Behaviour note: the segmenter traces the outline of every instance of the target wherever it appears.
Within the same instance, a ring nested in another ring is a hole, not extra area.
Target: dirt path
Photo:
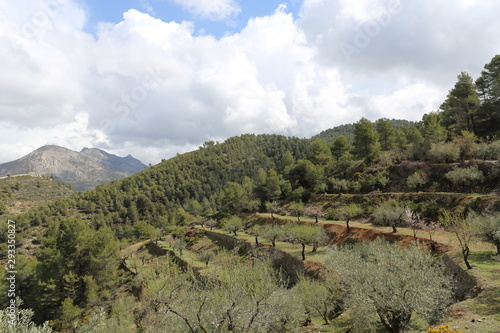
[[[121,257],[125,257],[129,256],[134,253],[138,251],[141,247],[145,246],[150,241],[149,239],[144,241],[143,241],[132,244],[121,250],[120,253]]]

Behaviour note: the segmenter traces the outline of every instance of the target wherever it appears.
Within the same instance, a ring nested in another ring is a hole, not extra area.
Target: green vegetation
[[[389,226],[393,229],[393,233],[397,233],[397,227],[403,224],[403,218],[405,207],[401,206],[397,201],[393,200],[389,200],[382,203],[374,209],[372,216],[374,225]]]
[[[333,250],[329,251],[328,267],[338,274],[348,287],[347,306],[353,314],[353,324],[355,328],[367,330],[371,325],[370,321],[372,313],[377,314],[388,332],[405,332],[408,328],[413,314],[418,313],[431,323],[439,317],[451,299],[450,289],[446,286],[451,282],[443,275],[444,270],[437,262],[433,256],[415,247],[403,250],[396,245],[390,245],[385,242],[376,241],[372,243],[365,243],[341,250]]]
[[[416,242],[438,254],[448,249],[460,251],[466,267],[481,274],[490,274],[483,266],[471,261],[480,259],[472,249],[479,238],[499,253],[498,220],[500,201],[495,193],[500,189],[500,141],[495,140],[500,116],[500,96],[496,85],[500,67],[497,55],[476,81],[463,72],[438,112],[426,114],[419,123],[382,119],[372,123],[367,119],[324,132],[310,140],[274,135],[241,135],[220,143],[208,142],[195,151],[174,157],[128,178],[114,181],[84,193],[72,194],[70,190],[45,178],[8,177],[0,181],[0,200],[1,260],[6,261],[7,218],[16,220],[18,288],[22,291],[25,308],[34,310],[33,319],[39,326],[47,320],[54,331],[105,331],[240,332],[282,332],[318,329],[317,322],[323,323],[326,329],[343,327],[345,331],[365,324],[392,332],[401,332],[433,324],[434,317],[451,304],[439,260],[416,248],[402,250],[386,244],[361,245],[328,252],[322,246],[329,244],[343,245],[381,238],[408,246]],[[427,230],[431,240],[417,238],[417,230]],[[487,302],[498,301],[499,294],[491,291]],[[6,280],[1,276],[0,289],[6,291]],[[362,285],[358,275],[370,282]],[[499,265],[488,258],[487,265]]]

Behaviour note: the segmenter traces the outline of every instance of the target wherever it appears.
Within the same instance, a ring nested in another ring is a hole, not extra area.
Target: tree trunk
[[[409,325],[411,318],[411,313],[402,312],[398,311],[394,313],[392,312],[386,313],[380,312],[382,311],[377,311],[382,322],[387,331],[391,333],[401,333],[405,332]]]
[[[496,244],[497,250],[496,256],[497,254],[497,256],[500,255],[500,242],[497,242]]]
[[[318,217],[316,214],[315,218],[315,222],[318,223]]]
[[[394,224],[392,227],[393,230],[392,233],[397,233],[397,228]]]
[[[271,241],[272,243],[272,247],[276,247],[275,240],[276,239],[272,239]]]
[[[347,231],[348,233],[350,231],[350,227],[349,224],[350,220],[349,217],[346,221]]]
[[[318,245],[316,241],[315,243],[314,241],[313,246],[312,252],[317,252],[317,247]]]
[[[302,259],[304,262],[305,258],[305,243],[302,243]]]
[[[259,246],[258,236],[255,236],[255,240],[256,246]]]
[[[472,269],[472,267],[469,262],[468,259],[468,257],[470,250],[468,246],[466,246],[466,247],[462,249],[462,252],[465,264],[466,264],[467,269]]]
[[[476,125],[474,119],[474,115],[472,114],[470,114],[470,118],[472,125],[472,132],[475,134],[477,134]]]
[[[329,325],[328,314],[328,310],[325,305],[325,308],[323,312],[322,311],[322,315],[324,322],[325,325]]]

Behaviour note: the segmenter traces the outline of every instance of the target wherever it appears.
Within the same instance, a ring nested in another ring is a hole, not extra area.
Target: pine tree
[[[365,159],[369,163],[373,162],[377,155],[380,150],[380,146],[378,133],[375,130],[372,123],[366,118],[363,118],[354,125],[354,135],[355,135],[353,144],[354,150],[354,154],[361,159]]]

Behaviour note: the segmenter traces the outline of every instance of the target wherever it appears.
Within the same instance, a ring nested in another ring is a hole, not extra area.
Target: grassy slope
[[[8,219],[15,220],[15,216],[37,208],[60,199],[73,196],[75,192],[69,188],[55,181],[48,177],[28,176],[12,176],[10,177],[4,177],[0,178],[0,203],[5,206],[6,210],[4,214],[0,216],[0,223],[6,223]],[[17,235],[18,249],[18,253],[30,257],[34,255],[38,245],[31,244],[34,239],[39,239],[44,232],[45,228],[41,226],[36,226],[28,228],[21,233]],[[2,260],[0,264],[4,264]]]
[[[75,192],[65,186],[46,177],[26,176],[13,176],[0,178],[0,202],[6,206],[7,210],[4,216],[12,217],[32,209],[45,205],[58,199],[72,196]]]

